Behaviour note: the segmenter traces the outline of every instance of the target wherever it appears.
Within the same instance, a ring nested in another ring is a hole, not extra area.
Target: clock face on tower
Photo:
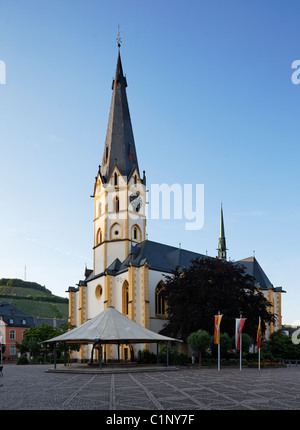
[[[129,199],[129,205],[131,205],[134,211],[139,212],[142,206],[143,202],[142,196],[141,198],[139,191],[134,193],[130,194]]]

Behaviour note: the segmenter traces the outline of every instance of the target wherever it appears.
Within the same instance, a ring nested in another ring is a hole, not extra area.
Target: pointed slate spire
[[[126,91],[127,83],[126,78],[123,73],[120,51],[120,44],[118,44],[118,56],[115,77],[112,84],[112,90],[113,90],[106,138],[101,168],[101,174],[105,181],[107,181],[115,165],[123,176],[129,177],[135,168],[139,171],[133,132],[132,127]]]
[[[218,247],[218,258],[224,260],[228,259],[227,258],[227,253],[225,233],[223,216],[223,212],[222,205],[221,206],[221,210],[220,229],[220,233]]]

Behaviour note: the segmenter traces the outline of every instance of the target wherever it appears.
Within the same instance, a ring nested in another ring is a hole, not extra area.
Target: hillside
[[[34,317],[48,318],[67,319],[68,317],[68,299],[63,297],[53,295],[51,291],[46,288],[46,287],[34,282],[24,281],[20,279],[14,279],[2,278],[0,281],[0,299],[9,303],[13,306]]]

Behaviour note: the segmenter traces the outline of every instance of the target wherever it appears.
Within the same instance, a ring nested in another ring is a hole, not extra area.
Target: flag
[[[259,317],[259,322],[257,332],[257,349],[260,349],[261,345],[261,321]]]
[[[214,344],[219,344],[220,342],[220,325],[222,317],[222,315],[215,315],[214,333]]]
[[[245,324],[246,318],[238,318],[240,319],[236,319],[236,329],[235,334],[236,346],[236,350],[240,350],[240,339],[244,324]]]

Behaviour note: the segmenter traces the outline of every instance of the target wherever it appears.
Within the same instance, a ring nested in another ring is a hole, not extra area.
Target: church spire
[[[226,260],[227,259],[227,255],[226,250],[227,252],[226,244],[225,231],[224,227],[223,212],[222,203],[221,205],[221,209],[220,228],[220,233],[218,247],[218,258],[222,260]]]
[[[101,175],[106,183],[113,169],[116,165],[123,177],[129,177],[135,168],[139,171],[132,126],[126,92],[127,82],[126,78],[123,73],[120,51],[120,41],[118,41],[118,55],[115,76],[112,85],[113,92],[112,97],[108,124],[101,169]]]

